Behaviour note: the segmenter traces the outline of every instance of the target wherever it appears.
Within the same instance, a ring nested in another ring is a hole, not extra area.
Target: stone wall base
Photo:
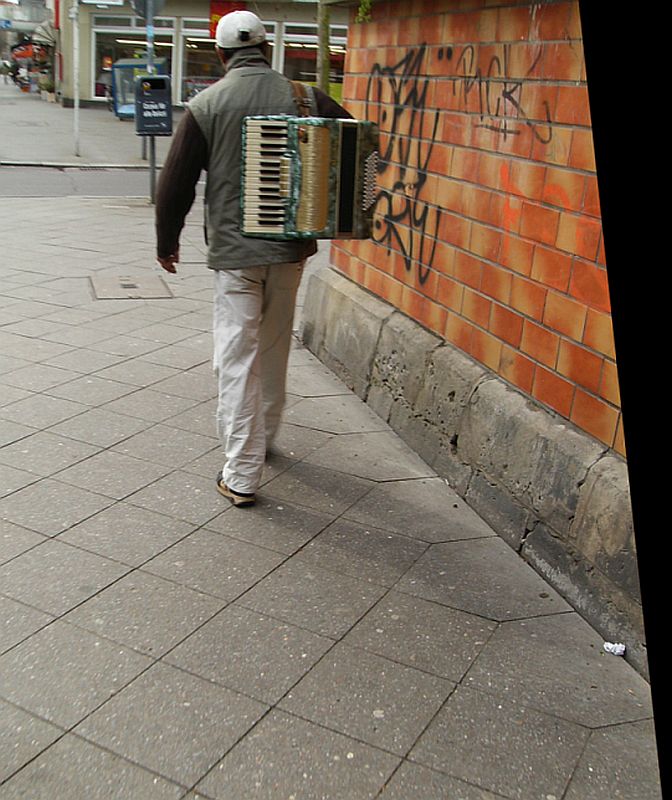
[[[608,641],[626,643],[628,660],[643,676],[648,677],[646,650],[627,470],[627,465],[621,457],[503,381],[481,365],[328,266],[311,273],[306,291],[300,333],[303,342],[404,439],[439,475],[443,477],[519,555],[534,567]]]

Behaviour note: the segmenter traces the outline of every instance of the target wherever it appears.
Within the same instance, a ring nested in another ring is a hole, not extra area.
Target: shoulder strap
[[[308,88],[304,83],[297,81],[290,81],[298,111],[299,116],[310,116],[311,102],[308,92]]]

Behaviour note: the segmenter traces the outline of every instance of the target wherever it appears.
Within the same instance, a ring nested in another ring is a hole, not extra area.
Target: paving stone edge
[[[450,485],[519,555],[529,563],[608,641],[626,643],[626,659],[648,680],[646,648],[626,461],[563,419],[540,406],[464,354],[325,264],[309,276],[299,334],[305,345],[379,415]]]

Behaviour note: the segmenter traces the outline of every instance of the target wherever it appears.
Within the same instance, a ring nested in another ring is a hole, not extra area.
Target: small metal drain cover
[[[172,298],[173,294],[162,278],[156,275],[145,275],[141,276],[96,276],[90,278],[96,299],[149,299]]]

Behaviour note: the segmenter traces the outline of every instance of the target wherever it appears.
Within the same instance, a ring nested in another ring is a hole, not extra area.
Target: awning
[[[52,47],[56,45],[56,31],[51,22],[52,21],[46,20],[37,25],[31,37],[33,42],[47,46]]]

